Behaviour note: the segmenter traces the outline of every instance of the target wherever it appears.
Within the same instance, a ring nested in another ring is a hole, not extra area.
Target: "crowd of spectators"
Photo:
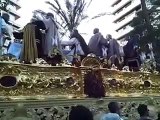
[[[99,117],[97,117],[93,116],[91,111],[87,108],[83,106],[79,106],[73,107],[69,115],[69,120],[129,120],[126,118],[121,113],[121,107],[119,103],[117,102],[111,102],[108,104],[108,108],[109,112],[103,113],[104,114],[100,113],[98,114],[100,115],[95,115]],[[139,113],[139,119],[137,120],[160,120],[160,116],[157,112],[157,116],[153,116],[153,114],[156,115],[152,112],[156,112],[156,110],[154,111],[149,109],[147,105],[143,104],[139,104],[138,108],[137,109],[138,115]]]

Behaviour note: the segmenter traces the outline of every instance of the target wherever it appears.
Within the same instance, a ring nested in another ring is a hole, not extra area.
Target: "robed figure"
[[[81,58],[80,61],[89,53],[89,49],[83,37],[79,34],[78,30],[74,29],[71,34],[70,39],[71,40],[65,41],[61,41],[61,45],[64,46],[70,46],[71,50],[67,53],[68,52],[64,50],[65,55],[66,53],[66,57],[70,63],[71,62],[72,62],[74,58],[74,56],[78,55]]]
[[[113,39],[111,35],[107,35],[106,38],[107,39],[109,43],[108,48],[108,59],[111,60],[111,64],[114,64],[115,63],[115,59],[118,58],[122,57],[121,56],[120,51],[120,46],[118,42],[116,41],[118,40]]]
[[[52,52],[54,47],[55,47],[62,52],[62,48],[60,42],[60,40],[58,32],[58,28],[56,24],[54,19],[54,15],[51,13],[47,13],[47,15],[42,15],[41,13],[41,16],[36,15],[36,18],[43,21],[46,27],[46,32],[44,44],[43,48],[44,52],[44,53],[46,56],[50,56],[52,53],[50,52]]]
[[[106,46],[108,44],[106,40],[104,38],[102,34],[100,33],[98,28],[95,28],[93,32],[94,34],[91,38],[88,45],[90,52],[91,53],[95,54],[97,57],[103,57],[102,46]]]

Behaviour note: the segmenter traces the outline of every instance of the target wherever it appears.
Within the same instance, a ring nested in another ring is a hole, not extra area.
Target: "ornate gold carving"
[[[1,91],[0,92],[1,95],[7,95],[11,96],[16,95],[32,95],[30,96],[39,95],[45,95],[64,96],[72,95],[80,96],[83,92],[81,80],[81,73],[79,69],[74,67],[44,67],[28,65],[20,64],[7,64],[3,65],[2,62],[0,68],[1,74],[0,72],[1,77],[6,76],[15,76],[19,77],[17,86],[13,89],[9,89],[7,90],[1,87],[0,88]]]
[[[101,63],[100,62],[97,58],[93,57],[89,57],[91,56],[84,58],[82,61],[81,65],[85,67],[98,68],[102,67],[101,66]]]
[[[0,67],[1,69],[0,70],[0,74],[3,75],[19,75],[21,73],[20,69],[17,68],[19,67],[11,64],[7,64],[4,66]],[[0,65],[1,65],[1,64],[0,63]]]
[[[0,94],[5,96],[6,95],[10,96],[27,95],[31,96],[38,95],[45,95],[62,96],[66,96],[70,95],[82,97],[83,95],[83,80],[85,73],[91,69],[92,67],[94,70],[94,64],[96,67],[95,69],[99,69],[102,73],[103,81],[106,91],[107,96],[108,95],[115,95],[115,93],[121,96],[125,95],[129,95],[135,93],[137,93],[137,95],[146,94],[150,94],[155,95],[160,93],[160,87],[159,89],[160,83],[160,75],[156,74],[145,73],[139,72],[124,72],[116,70],[110,70],[103,68],[100,67],[100,63],[96,58],[88,57],[84,59],[82,63],[83,67],[79,68],[73,67],[67,67],[61,66],[49,67],[37,66],[21,64],[1,63],[0,64],[0,78],[4,76],[14,76],[18,78],[18,84],[12,89],[7,89],[7,90],[1,87],[0,88]],[[151,85],[147,88],[144,86],[146,86],[146,82],[144,81],[150,81]]]
[[[30,100],[16,101],[16,100],[8,102],[1,102],[0,105],[1,112],[0,116],[1,120],[9,120],[15,118],[21,117],[21,119],[37,120],[41,119],[54,120],[52,119],[59,120],[66,120],[70,111],[72,106],[74,106],[78,104],[85,106],[91,110],[93,114],[95,119],[101,119],[98,117],[101,117],[102,113],[106,113],[108,110],[106,106],[107,106],[110,101],[116,101],[120,102],[121,108],[122,118],[125,119],[134,120],[139,119],[139,114],[138,116],[137,108],[139,104],[147,104],[150,112],[154,112],[152,110],[153,106],[155,110],[159,110],[160,102],[159,97],[147,98],[149,97],[133,97],[132,100],[129,96],[128,98],[119,97],[117,98],[105,98],[100,100],[94,99],[86,99],[88,98],[82,99],[65,99],[37,100]],[[150,114],[153,118],[151,119],[156,119],[157,115],[158,114],[154,114],[150,113]],[[23,101],[24,107],[22,106],[14,107],[18,105],[16,104],[21,104]]]

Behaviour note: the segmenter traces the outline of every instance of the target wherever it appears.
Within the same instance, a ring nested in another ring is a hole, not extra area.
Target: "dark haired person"
[[[116,102],[110,102],[108,105],[109,113],[105,114],[101,119],[102,120],[123,120],[120,116],[120,107],[118,103]]]
[[[93,116],[91,112],[88,108],[84,107],[85,106],[77,105],[79,106],[72,107],[72,108],[69,114],[69,120],[93,120]]]
[[[140,119],[138,120],[151,120],[153,119],[149,118],[149,110],[147,106],[147,105],[144,104],[140,104],[137,109],[138,112],[140,116]]]

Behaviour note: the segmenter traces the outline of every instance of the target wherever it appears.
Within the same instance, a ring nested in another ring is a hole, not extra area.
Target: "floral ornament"
[[[156,62],[153,60],[146,60],[141,66],[141,67],[140,71],[145,72],[153,72],[151,73],[156,72]]]
[[[35,120],[66,120],[72,107],[77,106],[75,105],[79,104],[83,105],[90,109],[92,113],[96,116],[98,114],[104,113],[108,112],[107,106],[110,101],[112,101],[112,97],[111,99],[106,100],[103,102],[97,102],[97,100],[93,99],[94,100],[90,99],[90,103],[89,101],[87,104],[85,100],[75,101],[73,99],[72,103],[70,100],[64,100],[59,103],[48,104],[48,103],[42,105],[40,101],[40,104],[36,104],[35,109],[32,102],[33,101],[27,102],[32,104],[29,105],[29,103],[26,107],[27,111],[27,117],[26,115],[26,110],[25,110],[18,112],[18,115],[24,112],[25,112],[25,115],[24,113],[23,117],[31,118]],[[120,102],[121,110],[121,117],[124,119],[131,120],[135,120],[139,118],[139,116],[137,110],[139,104],[145,104],[148,106],[149,110],[150,111],[151,111],[156,107],[157,109],[160,104],[160,101],[157,99],[150,98],[146,100],[145,99],[147,98],[141,99],[132,100],[131,98],[125,98],[125,100],[117,99],[117,101],[122,101]],[[16,109],[14,108],[8,108],[7,104],[6,106],[6,109],[2,108],[0,114],[1,112],[0,117],[1,118],[9,118],[4,120],[7,120],[10,118],[14,118],[12,117],[17,116]],[[158,115],[157,114],[153,114],[153,111],[150,115],[154,118]],[[153,101],[154,104],[150,104],[149,100]],[[3,120],[5,119],[1,119]]]

